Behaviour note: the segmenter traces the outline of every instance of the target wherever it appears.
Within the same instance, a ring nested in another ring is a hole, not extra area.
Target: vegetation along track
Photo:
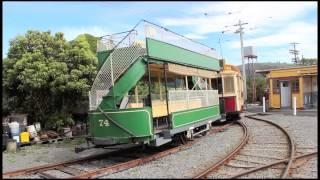
[[[244,116],[247,118],[243,123],[239,122],[239,124],[243,127],[244,133],[243,139],[235,149],[216,163],[205,170],[197,174],[192,178],[237,178],[241,177],[248,178],[287,178],[290,169],[293,165],[293,161],[313,156],[318,153],[316,152],[295,156],[295,151],[293,139],[291,137],[285,129],[273,122],[251,116]]]
[[[3,178],[45,178],[49,179],[64,178],[94,178],[100,175],[105,175],[109,173],[114,173],[123,170],[131,168],[168,155],[177,152],[181,150],[186,149],[194,144],[198,140],[196,139],[184,145],[178,146],[168,145],[156,148],[151,148],[143,149],[140,147],[136,147],[136,146],[125,149],[120,149],[109,153],[92,156],[69,161],[64,162],[45,165],[9,172],[3,174]],[[232,124],[226,124],[213,129],[208,133],[211,134],[216,133],[225,129]]]

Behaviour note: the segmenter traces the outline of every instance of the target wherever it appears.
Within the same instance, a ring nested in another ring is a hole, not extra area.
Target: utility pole
[[[299,52],[300,51],[296,50],[296,44],[300,44],[296,42],[291,42],[293,43],[289,43],[293,45],[293,49],[290,49],[289,52],[294,55],[293,62],[295,64],[299,63],[298,62],[297,56]]]
[[[246,100],[247,102],[247,96],[246,81],[245,64],[244,60],[243,43],[243,30],[242,25],[245,25],[249,23],[242,23],[240,19],[239,22],[240,23],[233,25],[235,26],[239,26],[239,29],[234,33],[240,33],[240,37],[241,51],[242,67],[242,74],[244,82],[244,99],[245,109],[247,109],[247,105]]]
[[[222,50],[221,45],[221,41],[219,36],[219,41],[220,49],[220,53],[223,60]]]

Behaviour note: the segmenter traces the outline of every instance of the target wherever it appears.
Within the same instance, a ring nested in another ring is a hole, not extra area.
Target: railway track
[[[170,145],[158,148],[143,149],[140,147],[134,147],[126,149],[122,149],[111,152],[104,154],[93,156],[83,158],[64,162],[51,164],[29,168],[5,173],[3,173],[3,178],[43,178],[47,179],[68,178],[72,179],[87,178],[94,178],[100,175],[105,175],[110,173],[114,173],[119,171],[131,168],[151,161],[188,148],[192,146],[199,139],[196,139],[184,145],[178,146],[174,146]],[[225,129],[232,124],[227,124],[211,130],[208,134],[216,133]]]
[[[286,130],[272,122],[249,115],[244,117],[249,118],[243,123],[239,122],[243,129],[244,133],[242,141],[239,144],[234,150],[224,157],[218,162],[210,166],[203,171],[197,174],[192,178],[259,178],[286,178],[288,175],[291,168],[296,167],[306,161],[304,160],[318,154],[315,152],[301,154],[295,157],[295,149],[293,140]]]

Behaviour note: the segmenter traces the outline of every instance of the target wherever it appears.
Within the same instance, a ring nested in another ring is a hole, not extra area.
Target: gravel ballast
[[[206,169],[207,165],[211,165],[219,160],[236,146],[239,142],[243,134],[240,126],[236,125],[232,125],[222,132],[216,134],[208,135],[202,138],[190,148],[130,169],[122,171],[117,173],[100,176],[97,178],[189,178],[198,172]],[[11,171],[49,163],[60,162],[106,152],[111,150],[95,149],[88,150],[78,154],[74,153],[74,145],[61,143],[61,145],[55,144],[25,147],[15,154],[3,152],[3,172]],[[256,116],[274,122],[285,128],[294,140],[296,151],[296,155],[317,151],[318,146],[317,141],[317,116],[291,116],[279,114],[273,114],[266,116]],[[230,161],[232,165],[239,166],[253,166],[260,162],[269,160],[262,158],[256,159],[257,162],[244,163],[250,155],[274,157],[275,162],[279,156],[284,157],[287,155],[286,149],[287,145],[286,139],[282,137],[281,131],[273,130],[266,126],[254,122],[254,120],[249,120],[247,125],[254,127],[253,133],[260,137],[268,136],[266,132],[271,133],[274,138],[278,137],[279,144],[272,144],[272,139],[264,141],[263,149],[259,144],[247,144],[245,147],[245,152],[236,159]],[[318,157],[314,156],[295,170],[294,168],[288,178],[317,178],[318,171],[317,166]],[[271,170],[258,172],[250,175],[250,177],[259,178],[259,177],[272,178],[272,174],[280,174],[283,169],[269,169]],[[231,174],[229,171],[234,171],[233,167],[225,167],[225,174]],[[227,178],[224,174],[218,174],[215,178]],[[252,140],[256,143],[262,143],[256,138]],[[277,148],[277,153],[267,150]],[[80,167],[86,169],[95,169],[95,167]],[[244,117],[241,121],[247,121]],[[238,172],[232,172],[233,175]]]
[[[276,123],[285,128],[294,140],[296,151],[298,155],[313,152],[318,152],[318,132],[317,125],[318,121],[317,119],[317,115],[313,116],[298,116],[288,115],[276,114],[272,114],[267,116],[256,116]],[[289,177],[294,178],[318,178],[317,174],[318,174],[317,164],[318,156],[314,156],[309,160],[305,163],[299,167],[293,170]]]
[[[22,147],[15,153],[9,153],[5,151],[3,153],[3,161],[2,159],[3,172],[7,172],[37,166],[53,163],[63,162],[66,161],[94,155],[109,152],[115,150],[105,149],[90,149],[79,153],[75,153],[74,150],[75,146],[80,144],[84,141],[79,139],[79,140],[76,139],[71,141],[67,141],[50,144],[41,144],[29,146]]]
[[[126,170],[117,173],[100,176],[100,178],[188,178],[192,177],[195,173],[205,169],[207,164],[208,165],[216,162],[234,148],[240,141],[243,135],[242,128],[237,125],[232,125],[222,132],[216,134],[208,135],[202,138],[190,148],[170,155],[148,163]]]

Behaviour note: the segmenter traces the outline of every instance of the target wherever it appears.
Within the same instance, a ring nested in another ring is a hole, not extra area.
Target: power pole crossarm
[[[297,51],[296,48],[296,44],[300,44],[296,42],[291,42],[293,43],[289,43],[293,45],[293,49],[290,49],[289,52],[294,55],[293,61],[296,65],[298,63],[298,59],[297,56],[299,53],[298,49]]]

